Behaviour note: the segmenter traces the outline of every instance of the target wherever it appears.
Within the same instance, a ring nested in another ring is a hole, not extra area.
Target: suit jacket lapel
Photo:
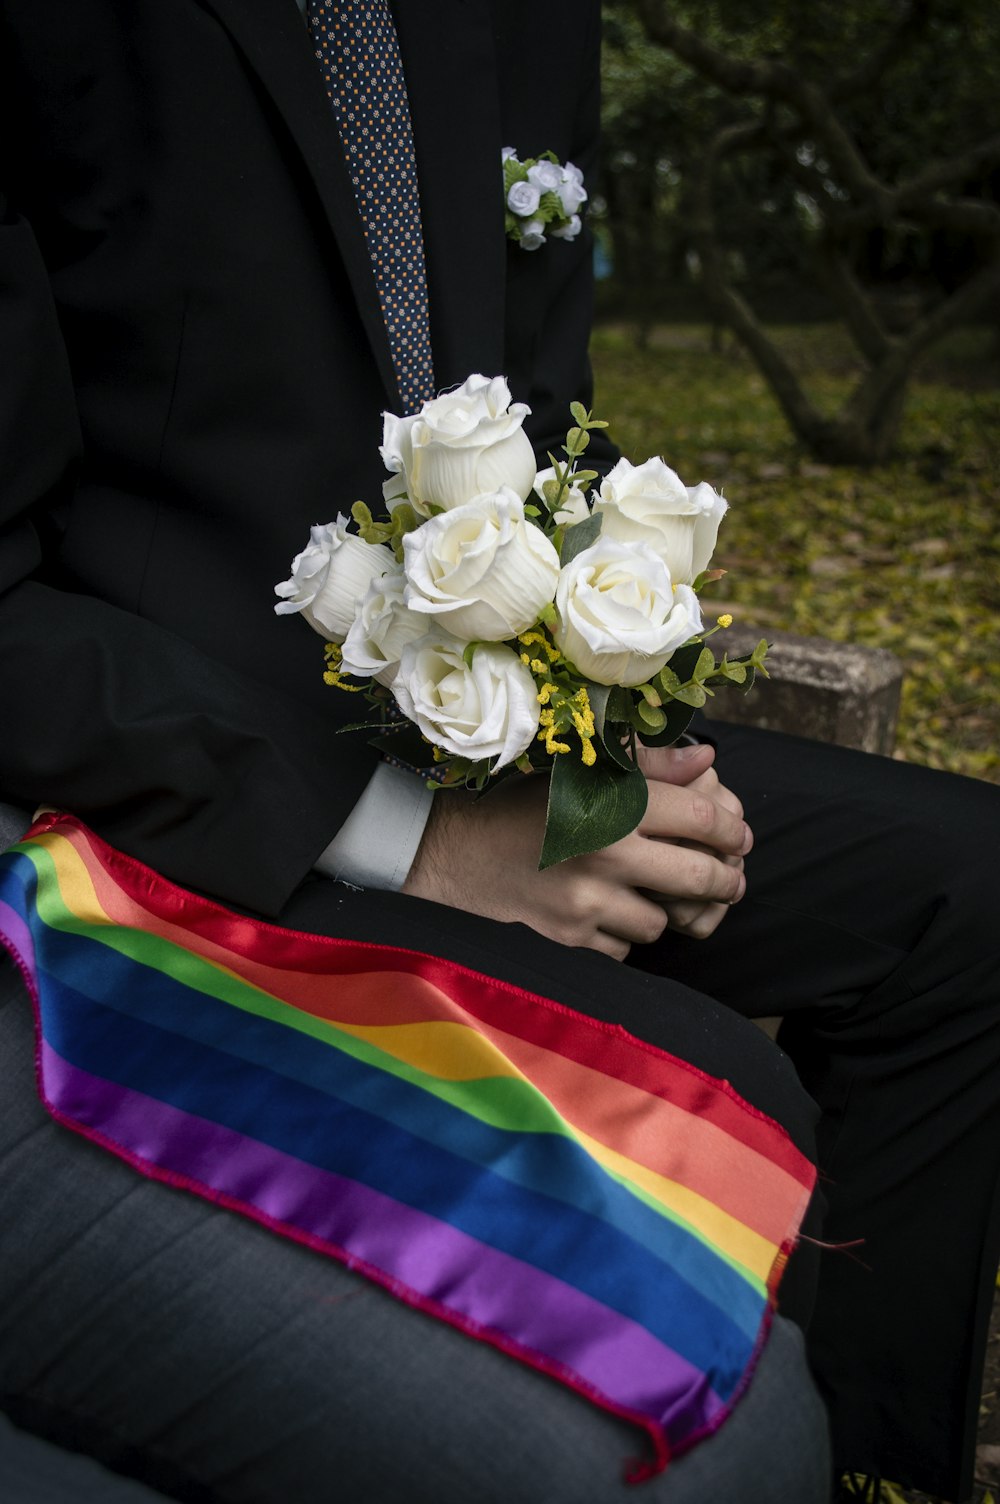
[[[413,119],[423,219],[436,383],[439,389],[462,381],[475,370],[491,376],[502,373],[506,251],[501,166],[501,130],[496,59],[489,0],[397,0],[393,7]]]
[[[506,249],[500,167],[500,110],[489,0],[398,0],[393,7],[413,119],[425,241],[436,383],[439,389],[460,382],[475,369],[492,376],[502,371]],[[391,405],[400,410],[389,345],[360,218],[332,114],[295,0],[200,0],[224,25],[244,59],[273,102],[300,153],[336,239]]]
[[[245,61],[272,100],[301,155],[337,243],[391,405],[397,412],[399,399],[386,329],[379,303],[364,233],[333,116],[301,17],[294,0],[200,0],[225,26]]]

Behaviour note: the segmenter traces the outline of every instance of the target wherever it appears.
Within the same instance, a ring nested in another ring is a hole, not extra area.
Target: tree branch
[[[889,190],[874,176],[834,112],[826,94],[786,64],[776,62],[752,63],[737,59],[708,44],[673,18],[668,0],[636,0],[640,18],[649,38],[672,50],[678,58],[726,91],[741,95],[753,94],[790,105],[822,141],[832,166],[857,199],[881,204]]]
[[[888,67],[901,57],[909,45],[927,25],[928,13],[924,0],[915,0],[877,49],[866,57],[854,71],[831,81],[828,91],[831,99],[840,102],[871,90],[878,84]]]
[[[663,0],[637,0],[636,9],[648,37],[674,53],[691,67],[730,93],[770,95],[782,92],[783,76],[791,73],[786,65],[769,62],[750,62],[734,58],[707,43],[675,20],[668,3]]]
[[[876,311],[875,306],[839,251],[831,236],[827,234],[822,237],[816,248],[816,259],[821,277],[831,296],[839,307],[854,341],[861,353],[870,363],[875,364],[885,358],[894,342],[887,333]]]
[[[794,431],[809,441],[821,442],[820,430],[827,426],[806,395],[793,370],[758,322],[749,306],[728,281],[722,262],[715,226],[713,192],[716,171],[720,160],[753,143],[762,128],[755,123],[726,127],[712,140],[704,157],[702,170],[695,182],[691,231],[701,259],[703,284],[707,298],[720,319],[731,327],[752,355],[768,381]]]

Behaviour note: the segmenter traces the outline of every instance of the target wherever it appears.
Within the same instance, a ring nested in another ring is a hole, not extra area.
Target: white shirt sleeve
[[[315,863],[315,869],[324,874],[362,888],[366,887],[396,891],[402,887],[414,858],[429,815],[434,794],[421,776],[382,762],[378,766],[351,814]]]

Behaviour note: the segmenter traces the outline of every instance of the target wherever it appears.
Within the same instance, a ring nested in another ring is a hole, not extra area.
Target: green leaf
[[[730,662],[725,656],[718,667],[717,676],[734,683],[741,685],[745,683],[747,674],[747,665],[739,661]]]
[[[621,686],[613,686],[610,693],[607,712],[609,719],[624,723],[629,722],[633,701],[631,691]]]
[[[706,647],[700,652],[691,677],[699,681],[706,679],[715,669],[715,657],[713,652],[710,648]]]
[[[602,525],[602,518],[600,514],[592,514],[588,518],[565,529],[560,554],[560,563],[564,566],[570,562],[581,552],[595,542],[600,533]]]
[[[559,754],[554,760],[550,777],[548,808],[544,839],[539,864],[540,871],[572,857],[604,848],[623,838],[638,826],[646,809],[647,799],[646,780],[638,768],[622,769],[616,764],[602,761],[589,768],[573,754]]]
[[[707,697],[707,692],[703,686],[689,683],[674,693],[674,699],[687,705],[699,708],[705,704]]]
[[[586,409],[582,403],[575,401],[570,404],[570,412],[575,424],[582,428],[586,426],[589,416]]]
[[[769,645],[765,639],[761,639],[758,643],[750,656],[750,662],[758,672],[760,672],[765,678],[769,678],[770,676],[765,666],[765,660]]]
[[[632,700],[628,692],[619,687],[592,685],[587,688],[598,740],[607,755],[624,770],[631,770],[635,765],[622,739],[629,728],[632,709]]]
[[[662,731],[666,727],[667,719],[665,712],[661,709],[647,704],[644,700],[640,700],[637,705],[638,715],[645,727],[655,734]]]
[[[653,746],[668,746],[677,741],[686,731],[694,713],[692,708],[677,700],[671,700],[662,708],[667,722],[661,732],[655,734],[640,729],[639,738],[644,745]]]
[[[528,181],[528,167],[524,162],[519,162],[514,158],[508,158],[503,165],[505,198],[514,183],[520,181]]]

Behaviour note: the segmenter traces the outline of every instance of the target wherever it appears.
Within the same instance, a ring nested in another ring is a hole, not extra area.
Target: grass
[[[771,628],[890,648],[905,668],[897,755],[1000,783],[1000,369],[992,330],[965,330],[926,359],[911,387],[895,461],[874,469],[814,464],[793,438],[764,380],[740,347],[726,338],[714,348],[709,328],[659,325],[641,349],[630,327],[607,325],[597,330],[592,347],[596,381],[595,413],[612,420],[612,436],[634,461],[661,453],[688,484],[709,479],[731,502],[714,561],[731,572],[713,588],[719,601],[745,621]],[[819,406],[833,410],[851,385],[852,361],[847,341],[834,325],[774,331]]]

